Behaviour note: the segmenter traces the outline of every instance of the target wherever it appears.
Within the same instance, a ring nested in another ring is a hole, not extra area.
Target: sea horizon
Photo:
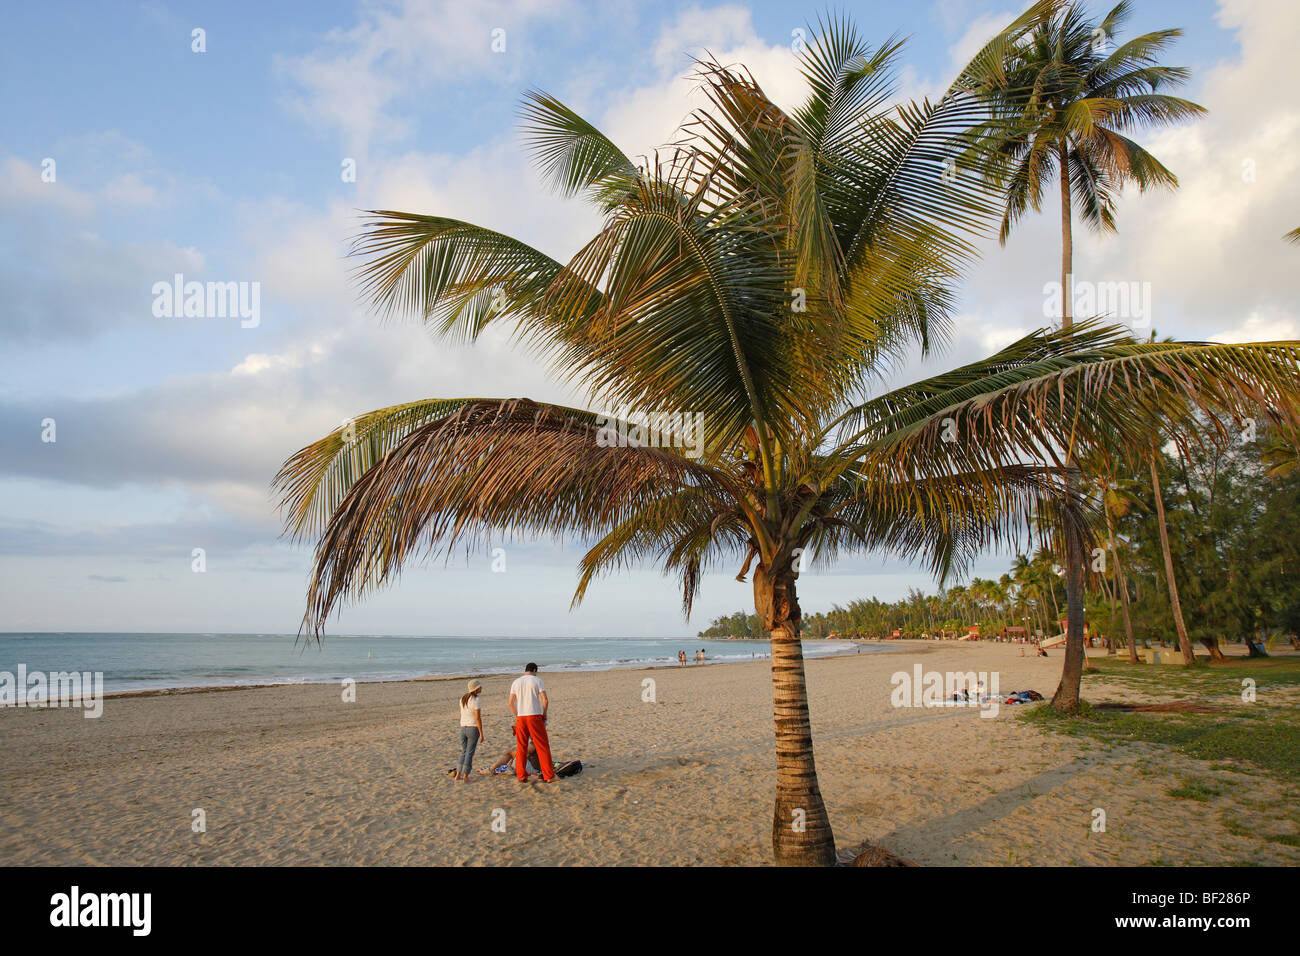
[[[319,645],[293,633],[217,632],[0,632],[0,671],[15,672],[21,663],[29,671],[103,672],[105,693],[202,688],[329,683],[350,679],[362,683],[518,672],[531,660],[546,671],[586,671],[675,666],[677,650],[686,651],[688,664],[693,664],[695,651],[703,649],[707,663],[732,663],[765,657],[769,641],[761,639],[588,637],[330,634]],[[851,641],[825,640],[804,641],[805,656],[821,658],[853,648]]]

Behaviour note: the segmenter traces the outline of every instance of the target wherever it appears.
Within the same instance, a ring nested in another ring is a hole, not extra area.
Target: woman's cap
[[[468,690],[470,693],[481,690],[483,685],[477,680],[470,680],[468,683]]]

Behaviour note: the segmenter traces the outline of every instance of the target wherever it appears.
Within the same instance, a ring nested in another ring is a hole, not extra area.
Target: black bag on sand
[[[583,766],[580,760],[572,760],[564,763],[557,767],[555,771],[557,777],[564,778],[574,776],[581,773]]]

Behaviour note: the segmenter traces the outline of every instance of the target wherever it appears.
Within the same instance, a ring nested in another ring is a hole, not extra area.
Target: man
[[[543,683],[537,675],[538,664],[531,662],[526,665],[524,674],[512,683],[509,696],[509,708],[515,716],[516,750],[515,766],[517,778],[522,782],[527,780],[526,756],[530,739],[535,746],[543,781],[549,783],[556,778],[549,747],[546,725],[549,702]]]

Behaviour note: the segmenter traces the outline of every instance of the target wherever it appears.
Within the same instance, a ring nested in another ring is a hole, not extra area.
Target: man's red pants
[[[536,749],[541,772],[544,782],[555,779],[555,773],[550,752],[545,720],[541,715],[516,717],[515,728],[517,745],[515,761],[516,773],[519,780],[523,781],[527,779],[527,768],[526,759],[530,737]]]

